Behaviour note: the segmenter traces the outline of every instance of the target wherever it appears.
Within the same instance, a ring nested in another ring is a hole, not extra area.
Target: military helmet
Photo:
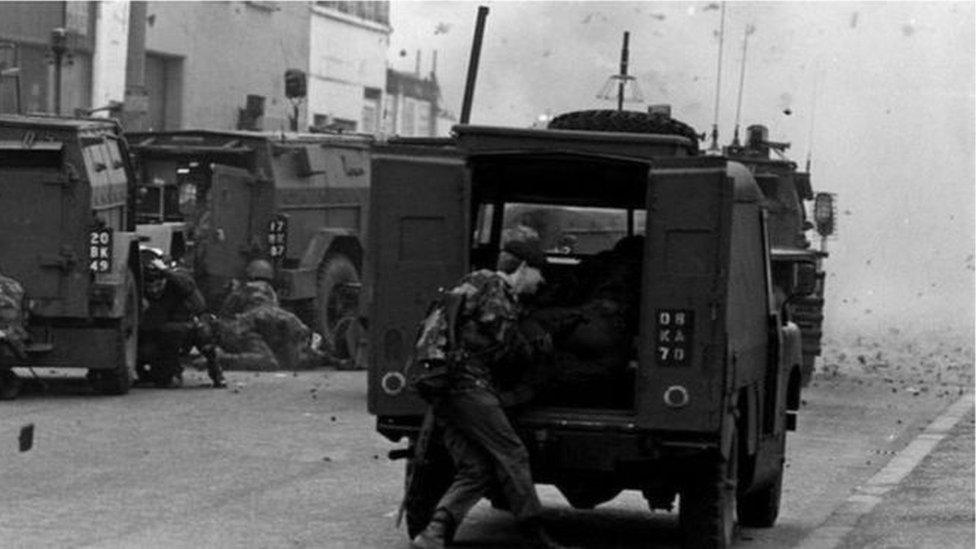
[[[274,269],[269,261],[262,259],[254,259],[245,267],[245,275],[247,279],[254,280],[265,280],[270,282],[274,280]]]
[[[163,278],[163,272],[159,266],[159,262],[165,263],[165,255],[160,249],[152,247],[140,247],[139,254],[142,268],[144,280],[149,281],[157,280]]]

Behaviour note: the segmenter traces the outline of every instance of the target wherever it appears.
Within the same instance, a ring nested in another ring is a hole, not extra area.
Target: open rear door
[[[663,430],[718,432],[725,379],[725,314],[734,183],[726,175],[726,159],[719,157],[695,157],[656,161],[650,175],[640,337],[640,366],[637,391],[638,422],[642,428]]]
[[[240,276],[245,255],[249,250],[251,230],[253,178],[247,170],[218,164],[212,167],[212,178],[207,207],[210,217],[210,238],[207,244],[204,261],[208,275],[223,278],[228,278]]]
[[[416,147],[379,148],[372,156],[372,175],[366,272],[367,308],[369,323],[369,411],[379,417],[423,414],[424,403],[404,386],[417,328],[428,304],[439,288],[454,285],[467,269],[470,232],[467,217],[470,201],[470,185],[467,171],[460,154]]]

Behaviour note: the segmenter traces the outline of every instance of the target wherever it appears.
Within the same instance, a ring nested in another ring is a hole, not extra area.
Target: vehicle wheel
[[[138,310],[139,298],[134,277],[130,271],[126,276],[125,289],[126,299],[123,318],[119,319],[114,325],[116,345],[116,363],[112,369],[92,372],[94,376],[92,381],[95,390],[101,393],[111,395],[122,395],[128,393],[137,374],[136,370],[138,350]]]
[[[740,495],[737,500],[737,511],[740,525],[748,527],[763,528],[772,527],[778,516],[782,492],[783,468],[782,463],[775,477],[770,484],[746,494]]]
[[[315,330],[322,335],[325,346],[337,359],[345,360],[353,357],[358,343],[354,338],[359,335],[359,330],[353,326],[358,324],[359,294],[359,275],[354,265],[348,257],[340,254],[327,255],[319,268],[317,286]]]
[[[416,465],[413,458],[408,458],[406,466],[408,479],[411,475],[420,475],[421,480],[414,483],[416,487],[414,492],[409,495],[405,511],[408,536],[412,539],[424,529],[433,515],[436,505],[453,481],[454,469],[450,456],[443,445],[432,440],[428,449],[428,458],[422,470],[414,470]]]
[[[548,124],[548,128],[556,129],[636,133],[675,135],[685,137],[691,140],[696,149],[698,145],[698,135],[692,127],[682,122],[669,117],[652,115],[648,113],[635,111],[597,110],[567,112],[557,116]]]
[[[13,400],[18,396],[22,386],[22,380],[12,370],[7,369],[3,370],[0,370],[0,400]]]
[[[718,451],[702,457],[691,471],[690,477],[680,491],[679,520],[682,533],[684,547],[695,549],[702,548],[713,548],[724,549],[731,546],[735,529],[736,494],[737,488],[738,462],[737,440],[733,434],[732,449],[729,458],[725,460]]]

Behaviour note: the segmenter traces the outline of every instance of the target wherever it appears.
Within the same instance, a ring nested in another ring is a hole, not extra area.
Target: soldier
[[[181,352],[195,345],[207,361],[208,373],[214,388],[225,388],[226,383],[216,358],[208,323],[201,320],[200,315],[205,314],[206,304],[191,275],[180,270],[170,268],[163,260],[162,251],[145,247],[140,253],[143,266],[144,300],[139,332],[139,367],[140,377],[148,377],[160,387],[170,386],[174,380],[182,382]],[[148,373],[142,368],[147,362],[151,369]]]
[[[250,262],[245,269],[246,280],[242,282],[235,280],[231,282],[230,292],[224,300],[220,309],[220,316],[228,318],[260,305],[268,304],[274,306],[280,305],[277,295],[272,284],[274,279],[274,271],[272,266],[267,260],[257,259]]]
[[[299,369],[311,363],[320,365],[322,357],[308,346],[312,331],[292,313],[281,308],[275,291],[271,283],[274,278],[273,268],[269,262],[259,259],[249,263],[245,270],[248,279],[243,282],[233,281],[231,292],[225,299],[220,311],[222,319],[219,334],[221,352],[218,353],[218,361],[230,369],[257,370]]]
[[[457,473],[451,485],[439,501],[428,526],[411,541],[414,549],[439,549],[448,543],[457,527],[469,511],[497,481],[529,547],[560,548],[547,534],[540,523],[541,506],[531,476],[528,452],[509,421],[500,401],[497,374],[509,364],[520,361],[513,356],[529,350],[517,327],[521,310],[519,295],[532,295],[543,281],[541,270],[545,262],[545,256],[536,240],[514,240],[504,245],[496,272],[481,270],[466,275],[452,291],[465,296],[456,323],[458,350],[461,357],[448,392],[433,405],[434,415],[444,426],[444,442],[453,459]]]

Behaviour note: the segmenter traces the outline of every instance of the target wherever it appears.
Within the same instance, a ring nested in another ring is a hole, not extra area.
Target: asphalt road
[[[123,397],[95,396],[79,378],[51,380],[45,391],[31,390],[15,401],[0,404],[0,545],[14,547],[247,547],[407,548],[406,534],[393,526],[401,491],[403,462],[388,462],[386,452],[395,446],[376,434],[365,408],[365,372],[316,371],[296,374],[229,373],[230,390],[211,390],[204,374],[191,372],[183,389],[137,389]],[[819,375],[805,393],[798,431],[788,439],[788,466],[781,517],[775,529],[743,529],[737,546],[750,549],[795,546],[827,518],[858,484],[872,476],[959,395],[960,385],[947,385],[925,392],[872,375],[833,373]],[[675,514],[648,512],[640,493],[626,493],[592,511],[573,511],[552,487],[540,487],[549,526],[560,541],[586,547],[677,547],[677,522]],[[509,547],[515,531],[511,518],[481,502],[458,533],[458,541],[472,548]],[[36,424],[34,450],[17,453],[17,431],[26,423]]]

